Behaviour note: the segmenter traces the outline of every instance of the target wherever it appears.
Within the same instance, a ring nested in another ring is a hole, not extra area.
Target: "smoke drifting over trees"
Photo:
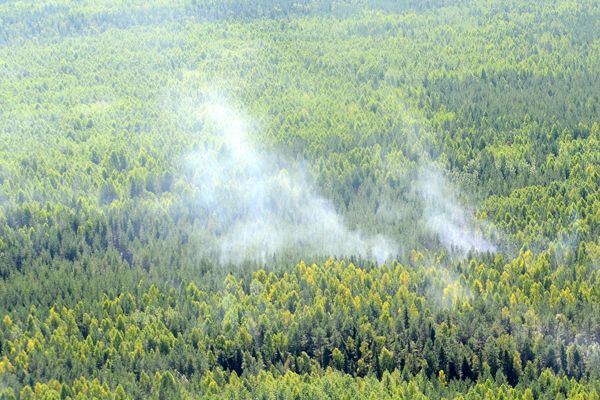
[[[221,263],[238,263],[245,260],[264,262],[278,252],[295,250],[310,255],[345,257],[353,255],[382,262],[397,254],[398,246],[389,239],[381,235],[370,236],[348,229],[342,218],[336,211],[332,203],[318,194],[300,164],[287,162],[265,150],[260,149],[250,138],[248,119],[223,102],[216,101],[199,105],[197,117],[201,120],[202,149],[188,157],[187,166],[191,174],[191,181],[197,188],[196,198],[205,218],[207,228],[216,238]]]
[[[260,129],[241,110],[237,110],[221,97],[194,106],[195,126],[201,142],[199,150],[187,156],[185,164],[190,183],[196,188],[193,197],[205,227],[214,239],[212,250],[218,253],[220,262],[238,264],[244,261],[255,261],[263,263],[280,253],[296,252],[308,256],[360,257],[375,260],[380,264],[403,252],[401,246],[392,239],[381,234],[366,234],[359,230],[349,229],[342,216],[336,210],[332,202],[320,195],[305,170],[303,162],[291,162],[267,147],[258,145],[252,137],[252,130]],[[408,183],[415,186],[422,217],[411,222],[438,239],[447,249],[464,254],[471,250],[482,252],[495,252],[497,247],[485,238],[470,213],[461,205],[455,190],[438,168],[431,161],[421,161],[416,173],[417,181]],[[409,207],[409,204],[394,204],[394,208]]]
[[[252,135],[259,128],[242,111],[231,106],[222,96],[207,96],[213,98],[195,107],[193,118],[197,119],[196,129],[201,141],[200,149],[186,157],[186,167],[190,181],[196,189],[194,197],[205,226],[215,240],[212,244],[221,262],[238,264],[243,261],[257,261],[263,264],[279,253],[297,252],[306,256],[328,256],[341,257],[358,256],[381,263],[403,252],[401,245],[383,234],[366,234],[359,230],[350,229],[331,201],[321,196],[305,170],[303,162],[291,161],[254,141]],[[469,211],[462,206],[453,187],[438,167],[422,154],[415,173],[416,181],[406,182],[404,186],[413,187],[419,209],[414,220],[408,221],[412,226],[419,225],[422,231],[438,239],[447,249],[464,254],[471,250],[482,252],[494,252],[498,248],[484,237]],[[410,206],[402,202],[390,205],[396,210]],[[394,224],[394,213],[389,213],[385,222]]]
[[[509,1],[503,0],[102,0],[0,1],[0,399],[271,399],[303,397],[314,399],[600,399],[600,64],[600,3],[596,0]]]
[[[464,209],[457,197],[455,191],[440,172],[432,164],[421,168],[418,183],[418,189],[423,201],[423,222],[427,230],[438,236],[442,244],[449,249],[458,248],[463,254],[471,250],[482,252],[495,252],[498,248],[485,238],[473,219],[471,214]]]

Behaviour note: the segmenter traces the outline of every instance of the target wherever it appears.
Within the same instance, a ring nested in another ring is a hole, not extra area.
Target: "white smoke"
[[[429,231],[437,235],[442,245],[449,249],[457,249],[463,253],[473,250],[481,252],[493,252],[497,250],[495,245],[485,239],[473,220],[471,213],[467,213],[459,200],[455,191],[443,174],[431,163],[427,163],[420,169],[418,184],[418,189],[423,201],[423,211],[424,221]]]
[[[221,263],[239,263],[245,260],[264,262],[270,257],[285,251],[301,252],[307,256],[359,256],[377,260],[380,264],[397,253],[397,246],[389,239],[383,236],[367,236],[347,228],[341,216],[337,214],[331,202],[317,194],[305,172],[298,164],[280,160],[277,155],[261,148],[250,139],[251,127],[245,118],[223,102],[211,101],[200,106],[197,117],[200,122],[201,149],[190,155],[188,160],[191,182],[197,190],[197,204],[205,218],[207,228],[215,239]]]

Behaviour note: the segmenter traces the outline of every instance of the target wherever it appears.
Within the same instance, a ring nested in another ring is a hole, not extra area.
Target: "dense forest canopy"
[[[487,0],[306,0],[58,1],[1,2],[0,16],[0,399],[135,398],[206,398],[596,399],[600,398],[600,5],[595,0],[547,0],[538,2]]]

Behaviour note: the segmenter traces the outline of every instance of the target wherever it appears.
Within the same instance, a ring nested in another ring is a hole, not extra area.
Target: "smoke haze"
[[[262,262],[280,252],[301,250],[304,255],[347,256],[353,255],[376,260],[380,263],[397,254],[398,246],[389,239],[381,235],[367,236],[357,231],[349,230],[331,202],[317,194],[302,167],[296,163],[281,161],[279,157],[253,143],[248,119],[222,101],[206,102],[199,107],[197,117],[200,122],[201,149],[188,157],[187,164],[190,170],[191,182],[197,190],[198,206],[205,219],[207,228],[216,240],[216,245],[221,263],[239,263],[246,260]]]
[[[431,162],[419,170],[418,190],[423,200],[423,221],[429,231],[437,235],[442,245],[449,249],[455,248],[464,253],[470,250],[495,252],[497,247],[485,239],[468,213],[461,204],[454,189],[441,172]]]

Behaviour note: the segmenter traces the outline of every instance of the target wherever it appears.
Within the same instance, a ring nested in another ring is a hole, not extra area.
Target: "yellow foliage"
[[[512,293],[510,297],[510,304],[511,306],[515,306],[518,302],[518,301],[517,297],[515,293]]]
[[[0,361],[0,374],[8,372],[14,372],[15,370],[14,366],[12,364],[9,359],[5,356]]]
[[[410,276],[408,272],[407,271],[403,271],[400,275],[400,283],[405,286],[407,286],[410,282]]]
[[[448,385],[447,384],[447,380],[445,372],[442,370],[440,370],[438,374],[438,379],[440,383],[444,386]]]
[[[26,348],[28,353],[33,352],[31,351],[35,350],[36,344],[36,340],[33,338],[29,338],[27,341],[27,343]]]
[[[15,361],[22,371],[23,370],[27,370],[28,368],[28,358],[27,354],[23,351],[22,351],[16,356]]]

